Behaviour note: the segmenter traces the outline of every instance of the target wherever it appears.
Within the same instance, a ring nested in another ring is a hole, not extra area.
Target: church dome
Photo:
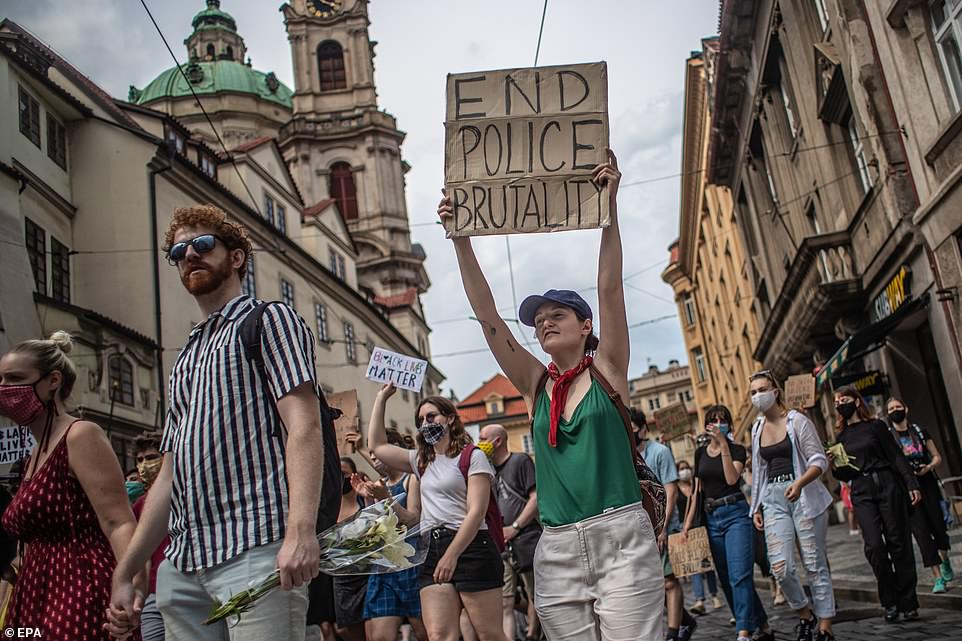
[[[136,104],[145,105],[164,100],[191,97],[191,87],[197,95],[214,95],[223,93],[248,94],[291,110],[293,90],[281,83],[273,72],[263,72],[252,68],[249,61],[243,62],[246,52],[244,42],[238,32],[234,18],[220,8],[220,0],[206,0],[206,8],[195,15],[192,21],[193,32],[185,41],[190,62],[184,66],[185,77],[177,67],[167,69],[142,89],[130,88],[129,100]]]

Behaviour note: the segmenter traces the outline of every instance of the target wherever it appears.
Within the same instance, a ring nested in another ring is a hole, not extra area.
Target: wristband
[[[516,530],[520,530],[521,528],[517,520],[515,520],[511,525],[512,528]]]

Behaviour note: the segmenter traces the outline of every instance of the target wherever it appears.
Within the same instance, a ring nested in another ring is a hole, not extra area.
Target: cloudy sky
[[[608,62],[611,145],[619,157],[624,176],[619,205],[625,250],[625,275],[636,275],[625,282],[629,324],[676,315],[671,289],[659,277],[667,260],[667,245],[677,236],[679,180],[674,177],[632,186],[628,183],[670,176],[679,172],[685,59],[717,30],[718,0],[682,0],[671,4],[658,0],[549,0],[539,60],[541,66],[603,60]],[[433,221],[443,175],[443,131],[446,73],[528,66],[533,64],[543,4],[541,0],[408,0],[374,0],[370,3],[371,37],[377,41],[376,74],[380,107],[394,114],[407,136],[402,153],[413,169],[407,176],[407,195],[413,238],[426,248],[432,288],[424,298],[436,364],[448,377],[447,384],[462,398],[499,369],[485,347],[462,290],[453,251]],[[4,0],[0,16],[11,17],[41,38],[113,95],[126,99],[129,84],[141,87],[173,63],[138,0],[85,0],[76,3],[47,0]],[[583,231],[511,238],[516,299],[551,288],[575,288],[596,308],[597,253],[600,231]],[[235,16],[255,68],[272,71],[292,87],[291,58],[278,1],[223,0],[221,8]],[[671,358],[687,361],[677,317],[631,328],[631,376],[638,376],[652,363],[664,367]],[[505,318],[515,318],[504,237],[475,239],[476,250]],[[201,0],[146,0],[179,59],[186,57],[183,41],[190,31],[190,18],[206,4]],[[530,341],[533,333],[526,327],[518,338]],[[533,342],[533,350],[542,360],[546,357]]]

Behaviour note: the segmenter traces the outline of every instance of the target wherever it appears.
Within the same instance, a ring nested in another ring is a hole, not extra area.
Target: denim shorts
[[[500,589],[503,585],[503,565],[500,553],[486,530],[479,530],[475,537],[460,555],[451,582],[458,592],[479,592],[496,588]],[[431,532],[428,553],[420,574],[420,585],[421,589],[435,584],[433,577],[438,563],[452,542],[457,532],[446,528],[437,528]]]

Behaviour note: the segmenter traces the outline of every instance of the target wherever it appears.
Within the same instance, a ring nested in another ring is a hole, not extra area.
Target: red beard
[[[233,269],[228,256],[220,265],[212,266],[202,262],[188,264],[188,271],[181,273],[181,281],[190,294],[196,296],[208,294],[218,289],[224,281],[232,275]]]

